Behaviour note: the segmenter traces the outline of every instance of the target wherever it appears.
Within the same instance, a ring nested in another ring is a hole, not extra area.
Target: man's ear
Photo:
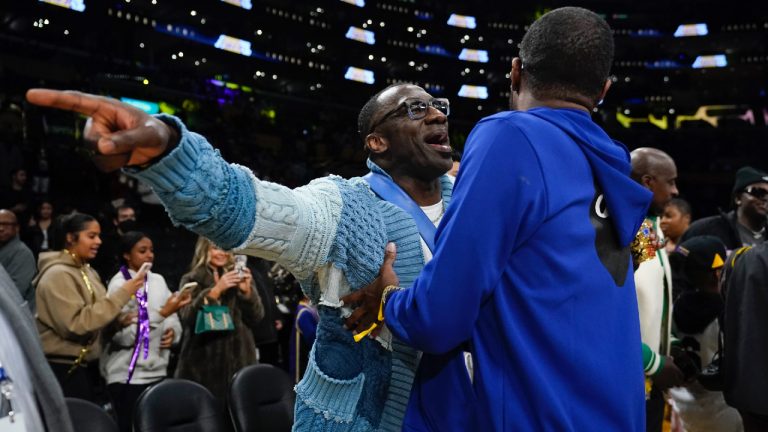
[[[522,62],[520,58],[516,57],[512,60],[510,75],[511,85],[511,90],[516,93],[520,91],[521,84],[521,80]]]
[[[606,79],[604,86],[599,97],[595,104],[595,106],[597,106],[601,104],[605,98],[612,84],[612,80],[610,79]]]
[[[646,174],[641,177],[641,184],[645,187],[650,190],[654,190],[652,188],[652,183],[654,182],[654,178],[652,175]]]
[[[376,133],[372,133],[367,135],[365,140],[366,146],[372,154],[382,154],[388,150],[388,141],[384,137]]]

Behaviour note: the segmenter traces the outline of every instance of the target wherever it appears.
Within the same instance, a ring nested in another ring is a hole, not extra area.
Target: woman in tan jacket
[[[44,352],[66,396],[80,398],[98,402],[98,389],[100,385],[98,362],[100,353],[99,334],[102,329],[118,317],[122,308],[143,284],[143,276],[133,278],[125,283],[121,288],[108,295],[98,275],[88,264],[97,254],[101,244],[99,223],[91,216],[84,214],[74,214],[61,220],[54,233],[54,251],[41,253],[38,261],[39,273],[34,282],[36,286],[37,324]],[[127,316],[123,325],[128,325],[132,316]]]

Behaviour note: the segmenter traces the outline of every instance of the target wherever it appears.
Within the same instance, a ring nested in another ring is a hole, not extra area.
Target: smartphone
[[[196,288],[198,284],[197,282],[188,282],[183,285],[178,292],[180,296],[182,294],[183,294],[185,290],[190,289],[190,290]]]
[[[149,271],[152,267],[152,262],[146,262],[142,264],[138,272],[139,273],[148,273]]]
[[[242,278],[244,270],[246,267],[247,260],[247,256],[245,255],[236,255],[234,256],[235,264],[235,269],[238,273],[238,277]]]

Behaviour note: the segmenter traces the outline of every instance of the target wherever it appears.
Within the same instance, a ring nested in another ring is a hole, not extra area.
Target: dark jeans
[[[48,362],[62,388],[65,397],[70,397],[88,400],[95,403],[100,406],[104,406],[108,401],[105,393],[102,379],[99,372],[98,363],[91,363],[84,367],[78,367],[72,374],[68,374],[72,364]]]
[[[147,384],[128,384],[114,383],[107,386],[108,392],[112,400],[120,432],[131,432],[132,428],[133,410],[135,403],[143,391],[163,380],[159,380],[155,382]]]
[[[650,399],[646,400],[646,432],[661,432],[663,424],[665,409],[665,400],[662,392],[657,390],[655,388],[651,390]]]
[[[768,432],[768,416],[764,415],[756,414],[741,410],[739,410],[740,415],[741,415],[745,432]]]

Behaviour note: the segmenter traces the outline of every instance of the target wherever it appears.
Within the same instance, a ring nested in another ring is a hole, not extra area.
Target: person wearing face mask
[[[257,292],[250,270],[246,267],[240,271],[234,268],[234,255],[223,250],[201,236],[196,244],[190,271],[181,277],[180,288],[193,281],[197,286],[188,289],[191,293],[192,302],[179,311],[182,327],[182,343],[175,377],[191,380],[200,383],[210,390],[220,403],[223,411],[229,382],[235,372],[248,365],[256,363],[256,347],[251,329],[260,320],[264,317],[264,307]],[[197,325],[197,318],[204,305],[222,305],[227,307],[233,330],[199,332]]]
[[[107,388],[114,406],[121,432],[130,432],[133,406],[142,391],[166,378],[171,346],[179,342],[181,337],[181,325],[176,311],[190,302],[191,298],[188,291],[172,294],[162,275],[149,271],[144,281],[146,288],[140,301],[136,296],[123,308],[121,315],[114,323],[116,327],[104,333],[105,346],[101,358],[101,371],[107,383]],[[120,259],[123,265],[108,284],[108,295],[117,292],[128,281],[136,277],[142,265],[154,262],[154,252],[152,240],[142,232],[128,230],[120,239]],[[141,333],[140,303],[145,299],[149,329],[148,333]],[[144,337],[148,337],[148,356],[144,356],[142,351],[136,352],[137,346],[143,347]]]
[[[98,336],[101,330],[116,318],[122,309],[143,284],[143,273],[125,283],[119,288],[108,294],[99,277],[89,264],[97,255],[101,244],[99,223],[90,215],[76,213],[58,220],[54,231],[52,251],[40,253],[38,265],[40,272],[33,282],[36,286],[37,326],[44,352],[66,396],[80,398],[96,402],[103,396],[98,364],[101,348]]]
[[[732,202],[735,209],[727,213],[720,211],[718,215],[707,217],[693,222],[683,236],[682,241],[701,235],[713,235],[719,238],[726,246],[729,253],[744,246],[755,246],[765,242],[768,211],[768,173],[749,166],[741,167],[736,173],[735,181],[732,191]]]
[[[102,244],[100,248],[101,252],[91,264],[92,266],[104,280],[109,280],[115,273],[118,269],[120,265],[119,252],[119,246],[121,241],[121,237],[126,233],[137,229],[136,213],[134,208],[129,205],[124,204],[115,208],[111,218],[111,229],[107,229],[101,234]]]

